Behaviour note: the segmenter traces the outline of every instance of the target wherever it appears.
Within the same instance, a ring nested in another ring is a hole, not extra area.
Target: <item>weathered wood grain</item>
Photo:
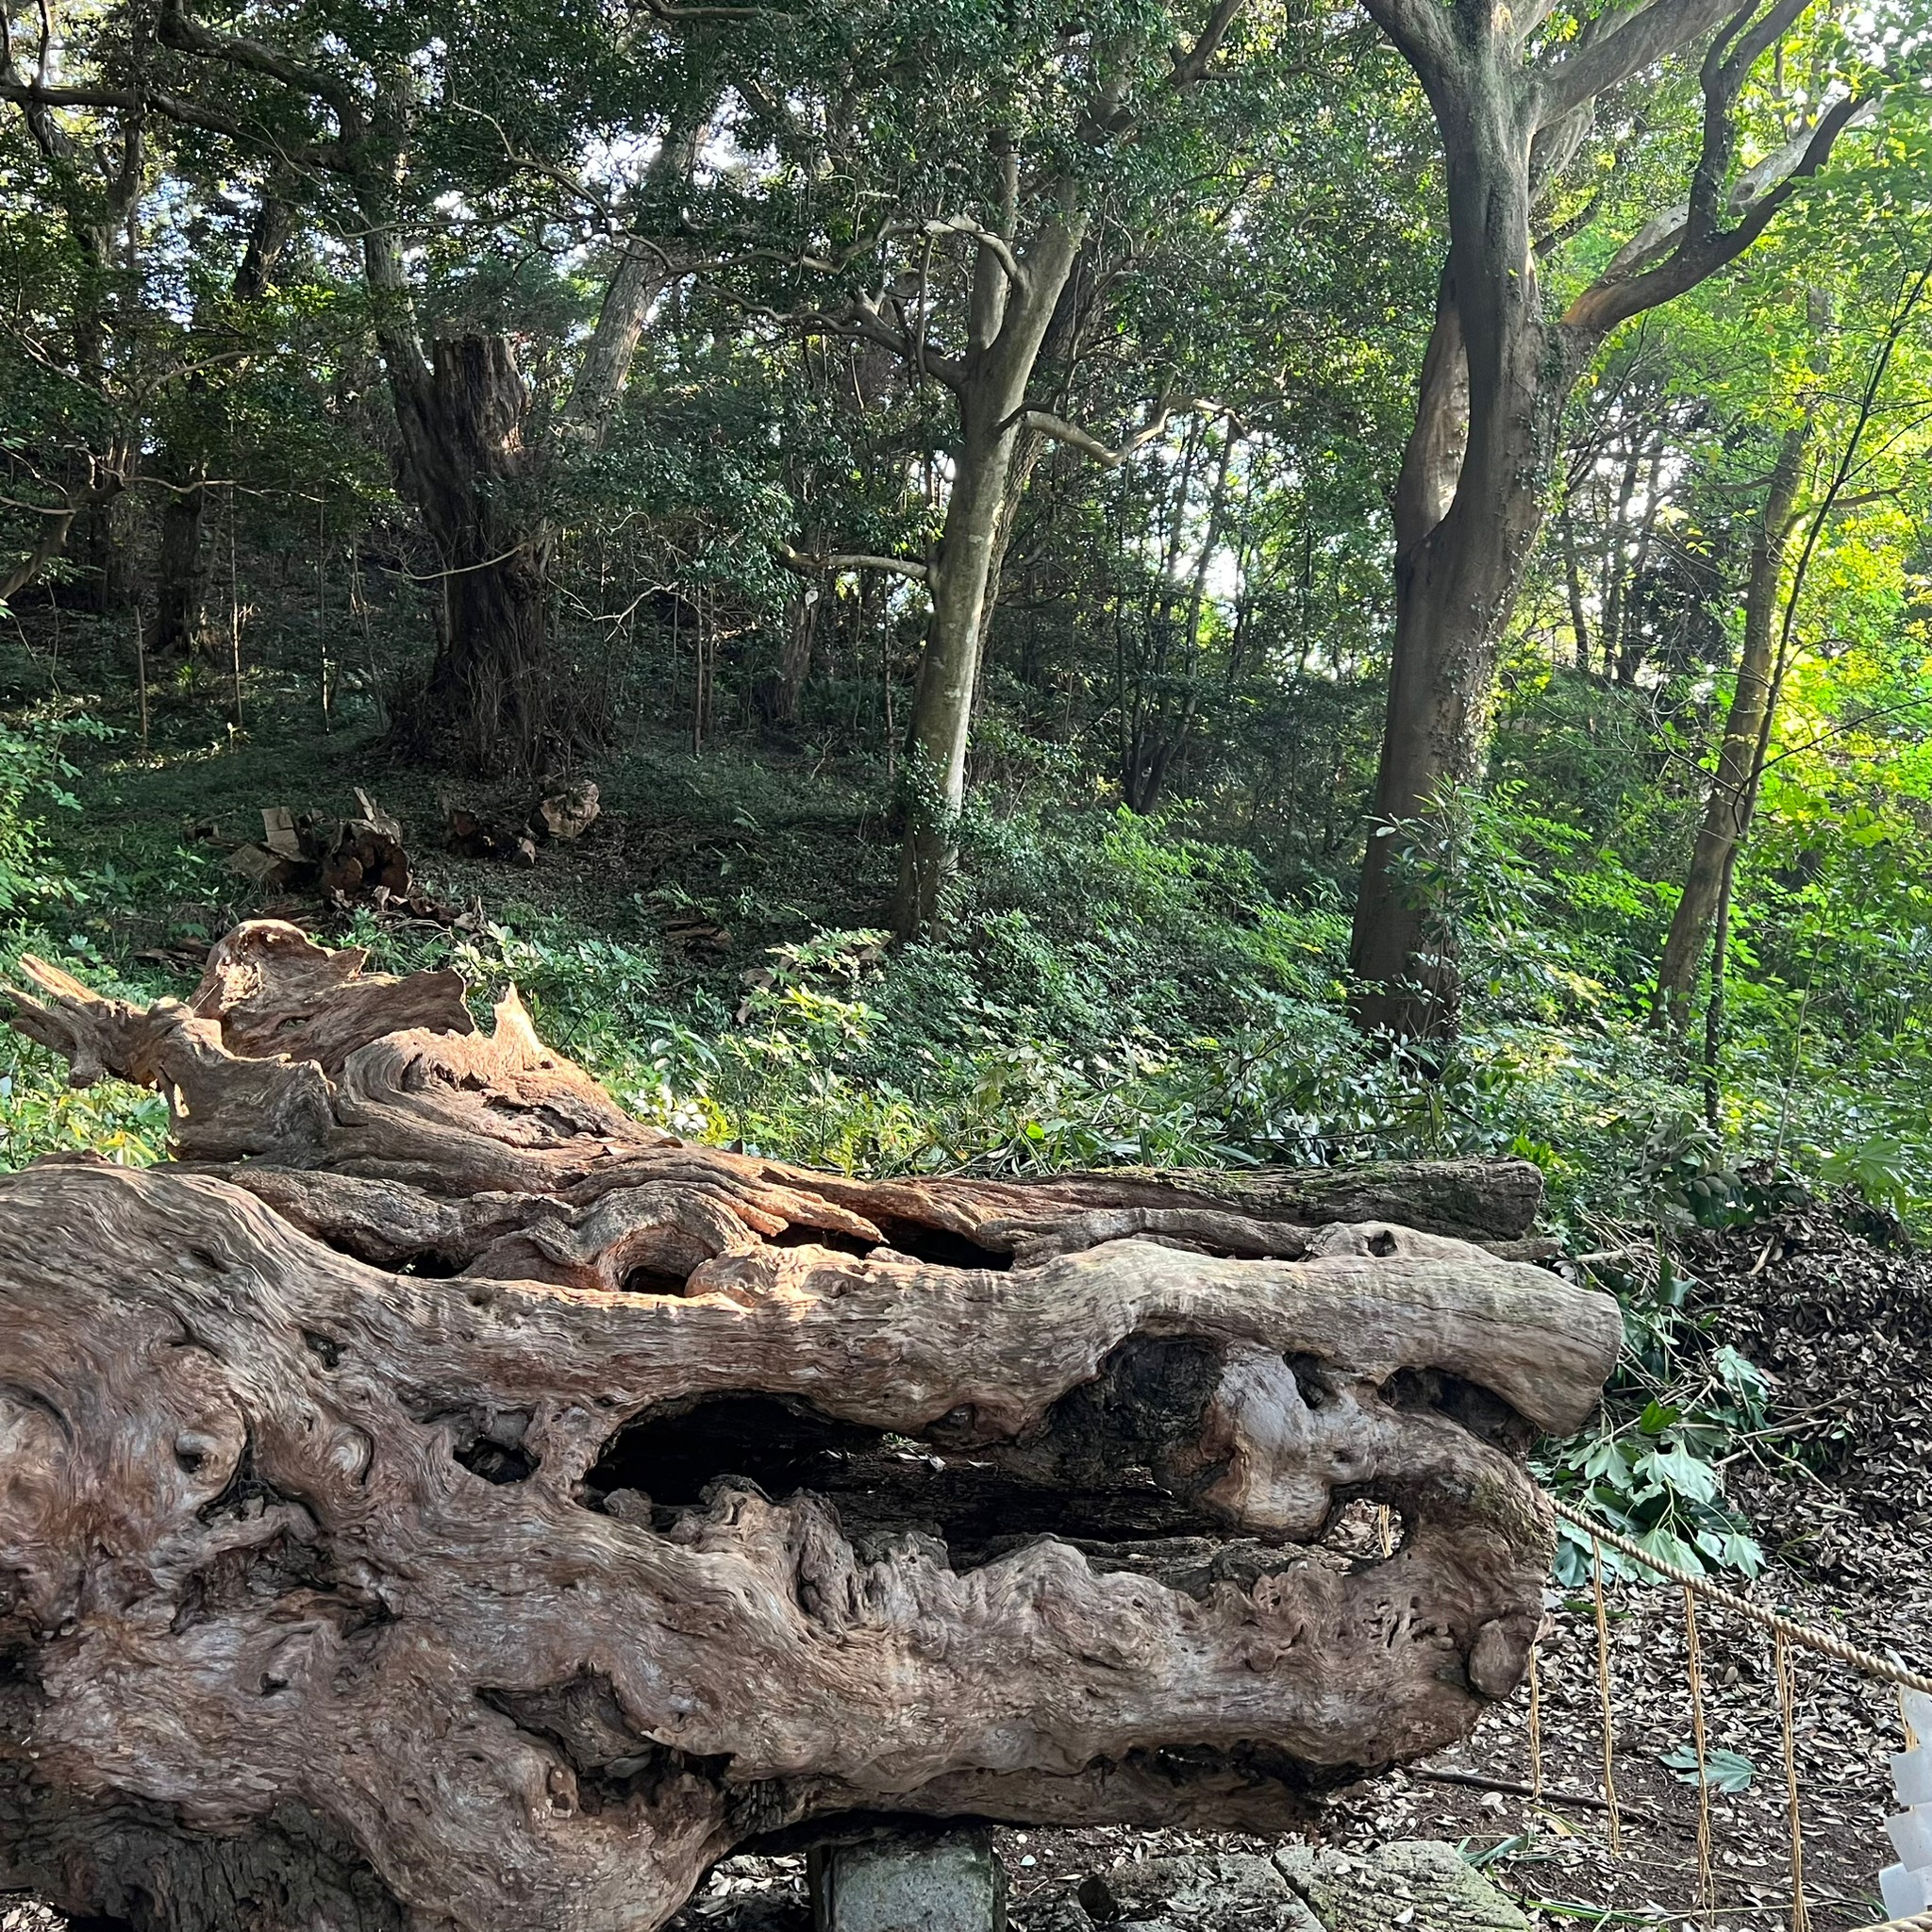
[[[1467,1241],[1329,1209],[1385,1201],[1399,1177],[1084,1175],[1034,1187],[963,1178],[866,1182],[681,1143],[631,1121],[505,1002],[490,1035],[461,1031],[444,988],[369,977],[282,930],[241,929],[192,1001],[139,1012],[37,965],[14,1023],[73,1054],[76,1076],[140,1076],[170,1092],[185,1162],[143,1173],[67,1160],[0,1178],[0,1876],[78,1911],[166,1928],[653,1928],[728,1848],[853,1811],[1279,1825],[1327,1789],[1457,1739],[1524,1672],[1555,1525],[1520,1458],[1535,1428],[1572,1429],[1589,1414],[1620,1341],[1614,1304]],[[1351,1557],[1324,1542],[1344,1507],[1366,1497],[1396,1511],[1395,1550]],[[1437,1205],[1487,1198],[1474,1170],[1418,1184]],[[1482,1224],[1499,1241],[1522,1232],[1507,1205]]]

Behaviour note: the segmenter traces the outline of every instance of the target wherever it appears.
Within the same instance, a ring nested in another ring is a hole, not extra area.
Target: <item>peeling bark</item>
[[[1535,1428],[1574,1429],[1590,1412],[1620,1341],[1614,1304],[1474,1243],[1379,1218],[1391,1193],[1411,1195],[1421,1217],[1508,1241],[1535,1210],[1521,1163],[1315,1175],[1081,1174],[1034,1186],[956,1177],[866,1181],[687,1144],[628,1119],[580,1069],[541,1045],[512,993],[479,1034],[450,974],[387,979],[269,922],[229,935],[193,998],[139,1010],[31,961],[13,1024],[70,1056],[77,1081],[112,1072],[168,1092],[180,1161],[148,1172],[50,1160],[0,1181],[0,1886],[35,1887],[70,1910],[170,1929],[656,1927],[725,1851],[853,1811],[1281,1826],[1328,1789],[1457,1740],[1524,1673],[1555,1525],[1521,1458]],[[1400,1513],[1395,1553],[1354,1561],[1323,1540],[1359,1498]]]

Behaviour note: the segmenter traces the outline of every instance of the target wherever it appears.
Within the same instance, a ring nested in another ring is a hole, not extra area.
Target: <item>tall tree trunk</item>
[[[559,720],[547,646],[548,575],[556,536],[533,498],[533,455],[525,438],[530,400],[507,338],[477,332],[436,341],[432,362],[416,335],[411,290],[399,242],[380,202],[372,197],[364,243],[365,273],[377,312],[377,335],[398,425],[398,481],[419,510],[440,558],[438,652],[404,726],[412,744],[431,755],[452,750],[479,771],[528,772],[541,761]]]
[[[1753,545],[1745,602],[1744,633],[1737,676],[1720,746],[1719,759],[1685,882],[1663,948],[1653,1011],[1655,1020],[1680,1037],[1688,1027],[1693,991],[1735,852],[1744,837],[1754,807],[1774,684],[1774,624],[1784,575],[1789,527],[1812,425],[1809,416],[1785,432],[1771,477]]]
[[[161,511],[157,573],[157,612],[152,642],[157,657],[182,657],[196,649],[202,638],[209,563],[202,549],[208,497],[205,484],[208,467],[206,438],[230,433],[230,391],[248,365],[245,359],[233,365],[219,378],[198,371],[188,379],[188,393],[194,399],[192,413],[200,430],[201,454],[171,444],[158,460],[158,472],[173,485]],[[286,197],[293,184],[276,177],[259,196],[244,250],[233,279],[232,293],[238,303],[258,303],[267,291],[293,236],[292,207]]]
[[[597,321],[563,413],[564,435],[593,448],[602,442],[621,399],[646,320],[652,308],[675,278],[662,251],[635,239],[628,240],[606,288]]]
[[[379,315],[377,330],[400,433],[399,475],[440,554],[439,650],[408,723],[411,737],[427,751],[453,747],[466,763],[485,771],[528,772],[579,729],[551,660],[548,618],[557,535],[537,495],[541,453],[527,441],[531,400],[507,337],[477,332],[439,340],[426,357],[417,333],[410,284],[383,183],[370,176],[359,183],[369,225],[364,242],[365,275]],[[608,427],[651,305],[673,278],[662,254],[631,238],[612,273],[593,336],[565,411],[565,435],[594,446]],[[667,187],[691,161],[707,123],[667,137],[650,174],[651,186]],[[401,109],[384,106],[399,129]]]
[[[1008,467],[1008,480],[989,561],[987,585],[982,603],[982,627],[980,649],[982,662],[990,646],[991,625],[1000,601],[1004,568],[1016,527],[1019,512],[1047,440],[1039,432],[1022,427]]]
[[[1574,639],[1574,669],[1586,675],[1591,667],[1591,633],[1583,600],[1580,570],[1576,550],[1573,507],[1566,503],[1560,523],[1566,590]]]
[[[938,916],[944,883],[955,866],[974,699],[993,571],[1010,524],[1006,502],[1023,436],[1019,420],[1043,340],[1078,254],[1086,223],[1075,213],[1051,218],[1025,252],[1020,278],[1009,284],[993,254],[982,250],[974,298],[974,322],[958,399],[960,440],[941,534],[927,577],[931,614],[910,718],[906,822],[893,924],[903,938],[929,929]]]
[[[812,666],[816,628],[822,603],[822,592],[806,586],[788,600],[778,671],[773,692],[771,714],[773,724],[787,728],[797,725],[802,714],[803,699]]]
[[[156,658],[184,658],[195,649],[203,632],[208,569],[202,544],[208,492],[200,476],[191,479],[177,479],[179,486],[169,492],[161,511],[156,575],[157,613],[151,644]]]
[[[914,696],[908,777],[908,826],[904,844],[895,924],[904,937],[924,931],[937,920],[943,885],[957,860],[957,823],[963,804],[966,758],[991,563],[1016,431],[996,426],[1004,411],[988,410],[979,398],[960,398],[964,430],[939,546],[928,579],[931,613]]]
[[[1224,432],[1209,500],[1208,521],[1190,583],[1186,620],[1180,633],[1182,688],[1176,698],[1170,689],[1164,642],[1157,704],[1146,708],[1147,724],[1137,733],[1138,751],[1125,779],[1125,803],[1138,814],[1151,813],[1158,807],[1174,765],[1186,747],[1199,708],[1198,675],[1201,623],[1205,608],[1207,576],[1222,534],[1235,433],[1230,423]],[[1171,608],[1164,608],[1160,622],[1164,629],[1172,626]]]
[[[1634,10],[1605,8],[1576,36],[1533,51],[1524,17],[1507,8],[1445,8],[1427,0],[1363,0],[1422,81],[1441,136],[1450,232],[1449,257],[1415,425],[1396,494],[1397,622],[1387,730],[1352,943],[1358,1019],[1409,1036],[1452,1032],[1458,995],[1450,933],[1400,889],[1400,826],[1443,789],[1478,776],[1498,649],[1544,508],[1557,418],[1591,352],[1620,323],[1683,295],[1747,251],[1803,179],[1815,174],[1870,97],[1851,87],[1815,119],[1808,135],[1748,175],[1737,175],[1740,96],[1758,58],[1794,25],[1804,0],[1737,13],[1728,0],[1679,0]],[[1533,199],[1577,156],[1602,97],[1676,50],[1704,42],[1700,148],[1684,202],[1647,224],[1557,319],[1542,318],[1529,217]],[[1467,436],[1457,461],[1453,391],[1459,376],[1468,390]]]
[[[423,723],[450,730],[465,761],[483,770],[534,771],[566,725],[548,657],[549,570],[556,534],[530,497],[530,453],[523,438],[530,400],[506,337],[474,333],[438,341],[426,380],[413,390],[405,441],[407,476],[441,560],[440,645],[422,695]]]
[[[1616,681],[1621,687],[1633,688],[1646,658],[1644,635],[1635,604],[1649,564],[1662,496],[1661,480],[1668,425],[1659,426],[1650,449],[1645,507],[1637,530],[1634,551],[1624,569],[1620,597],[1616,644]]]
[[[622,399],[641,334],[653,308],[680,274],[671,252],[641,234],[625,236],[622,252],[605,289],[597,320],[561,415],[565,438],[594,448],[602,443]],[[686,182],[714,122],[708,111],[668,128],[644,175],[642,199],[662,198]]]
[[[1401,876],[1402,825],[1427,813],[1445,790],[1479,779],[1499,644],[1541,521],[1558,413],[1574,379],[1575,345],[1544,324],[1529,232],[1529,134],[1512,92],[1495,76],[1471,87],[1464,115],[1445,117],[1451,250],[1424,370],[1421,398],[1395,492],[1397,619],[1383,743],[1351,948],[1358,1024],[1408,1037],[1440,1038],[1454,1033],[1459,999],[1453,934],[1445,908],[1427,907]]]
[[[1632,430],[1617,495],[1606,529],[1602,556],[1601,592],[1603,675],[1607,683],[1617,681],[1627,568],[1626,549],[1630,508],[1642,461],[1642,440]]]
[[[108,496],[90,495],[75,517],[68,536],[67,550],[77,575],[77,601],[90,610],[105,613],[124,609],[135,600],[133,559],[126,539],[125,516],[121,508],[121,491]]]

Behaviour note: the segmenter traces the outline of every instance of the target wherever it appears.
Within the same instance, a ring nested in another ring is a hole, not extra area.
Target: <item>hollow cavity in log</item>
[[[1330,1789],[1459,1739],[1523,1673],[1555,1526],[1522,1458],[1537,1429],[1574,1429],[1591,1409],[1621,1334],[1613,1304],[1481,1245],[1520,1240],[1538,1198],[1528,1164],[1457,1162],[1361,1173],[855,1179],[682,1142],[636,1122],[537,1035],[512,994],[479,1033],[451,974],[388,979],[270,922],[229,934],[191,1000],[138,1009],[30,960],[12,1024],[69,1056],[79,1082],[111,1072],[168,1095],[178,1160],[144,1173],[68,1159],[0,1179],[0,1885],[39,1889],[74,1912],[181,1932],[227,1927],[656,1927],[734,1844],[792,1842],[823,1820],[882,1815],[1280,1826]]]

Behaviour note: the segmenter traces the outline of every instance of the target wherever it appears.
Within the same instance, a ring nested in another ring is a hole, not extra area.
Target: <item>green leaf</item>
[[[1707,1504],[1714,1502],[1718,1493],[1718,1477],[1712,1467],[1681,1445],[1649,1451],[1639,1459],[1639,1474],[1663,1488],[1694,1501]]]
[[[1749,1791],[1757,1776],[1756,1765],[1747,1757],[1725,1746],[1707,1747],[1702,1782],[1713,1789],[1730,1795]],[[1660,1757],[1658,1762],[1676,1774],[1678,1781],[1695,1787],[1700,1781],[1694,1744],[1686,1743]]]

